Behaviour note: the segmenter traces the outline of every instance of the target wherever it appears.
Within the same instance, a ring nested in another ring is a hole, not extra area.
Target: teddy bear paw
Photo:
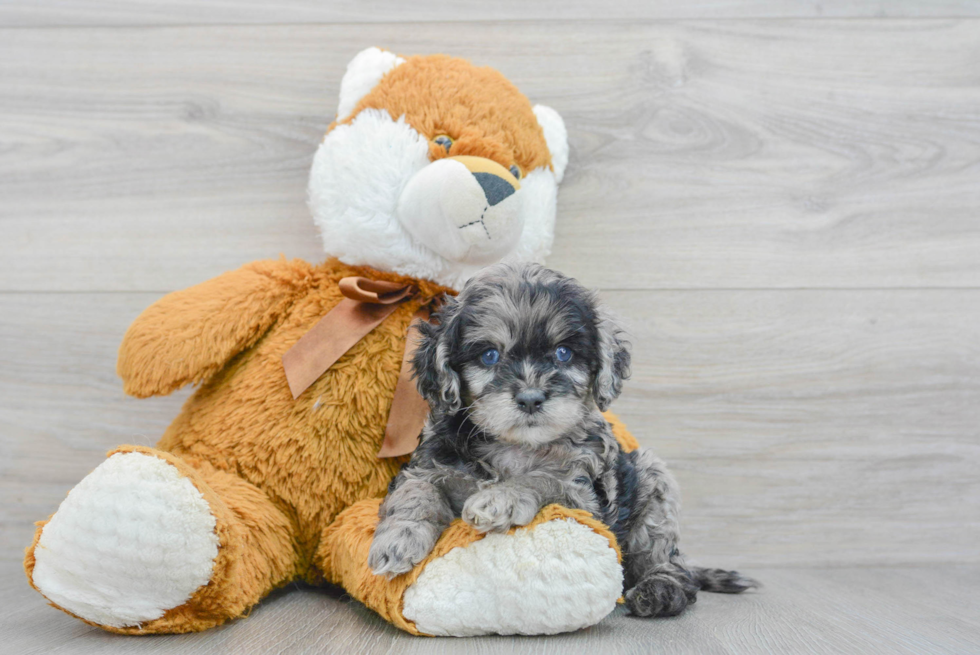
[[[105,626],[120,628],[139,624],[161,617],[167,610],[184,604],[198,588],[209,582],[220,542],[215,531],[216,521],[206,500],[192,482],[167,461],[138,451],[112,455],[70,491],[54,516],[45,524],[34,551],[33,585],[52,603],[88,621]]]
[[[510,534],[491,533],[465,547],[457,547],[429,563],[404,594],[403,616],[412,621],[421,632],[441,636],[470,636],[490,634],[553,634],[572,631],[595,624],[613,610],[622,591],[623,577],[617,554],[607,538],[572,518],[562,518],[519,529]]]

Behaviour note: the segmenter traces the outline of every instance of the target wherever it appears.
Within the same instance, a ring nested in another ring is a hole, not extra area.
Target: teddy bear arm
[[[224,366],[235,355],[254,344],[278,319],[292,301],[302,280],[294,264],[283,261],[263,261],[250,264],[187,289],[168,294],[146,309],[128,329],[119,350],[117,372],[123,380],[126,393],[141,398],[156,395],[166,395],[187,384],[205,381]]]

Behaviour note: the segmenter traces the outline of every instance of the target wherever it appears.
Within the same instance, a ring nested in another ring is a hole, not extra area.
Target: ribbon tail
[[[423,306],[415,314],[408,332],[402,363],[390,410],[383,443],[377,458],[387,458],[410,454],[418,445],[423,427],[429,412],[429,406],[426,400],[422,398],[412,377],[412,362],[421,337],[417,328],[419,323],[428,319],[429,312],[427,306]]]

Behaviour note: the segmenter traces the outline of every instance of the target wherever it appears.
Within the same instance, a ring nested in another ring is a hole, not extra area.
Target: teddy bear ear
[[[360,52],[349,62],[341,83],[337,115],[337,121],[347,118],[355,108],[359,100],[369,93],[378,83],[385,74],[406,60],[390,52],[375,47],[371,47]]]
[[[566,127],[563,120],[558,112],[550,107],[541,104],[533,106],[533,110],[538,121],[543,130],[546,142],[551,155],[556,182],[561,183],[568,161],[569,152]]]

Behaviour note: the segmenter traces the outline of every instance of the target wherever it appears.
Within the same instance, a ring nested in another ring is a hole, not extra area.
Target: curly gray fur
[[[611,527],[623,549],[627,606],[638,616],[673,616],[695,601],[698,589],[737,593],[757,584],[735,572],[688,567],[678,548],[679,489],[663,462],[646,449],[623,453],[601,413],[619,394],[630,367],[629,345],[617,324],[599,305],[596,298],[573,279],[537,265],[512,266],[500,264],[484,270],[440,310],[438,324],[422,324],[422,339],[414,361],[418,387],[432,408],[417,451],[389,487],[367,563],[375,573],[391,576],[409,571],[431,551],[443,530],[457,516],[481,531],[498,532],[529,523],[543,506],[553,503],[588,511]]]

